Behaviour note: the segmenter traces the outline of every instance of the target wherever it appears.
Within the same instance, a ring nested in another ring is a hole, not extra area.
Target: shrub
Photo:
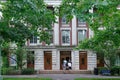
[[[120,66],[113,66],[111,69],[111,75],[120,75]]]
[[[20,70],[12,69],[14,68],[8,67],[10,68],[2,68],[1,73],[3,75],[14,75],[21,74]]]
[[[10,69],[8,68],[2,68],[1,71],[2,76],[3,75],[7,75],[9,73]]]
[[[35,72],[33,68],[24,68],[26,69],[22,69],[22,73],[23,75],[26,74],[24,75],[34,74],[34,72]]]

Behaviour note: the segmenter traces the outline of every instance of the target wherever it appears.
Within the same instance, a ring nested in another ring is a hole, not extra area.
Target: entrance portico
[[[41,49],[38,48],[31,50],[34,51],[35,56],[34,63],[35,61],[34,66],[35,66],[34,69],[37,70],[46,70],[44,71],[48,70],[53,71],[59,70],[63,70],[62,67],[63,59],[66,59],[67,61],[71,60],[72,64],[72,70],[78,71],[81,70],[94,70],[94,67],[98,67],[95,65],[97,65],[96,63],[97,59],[96,58],[96,54],[91,51],[84,51],[74,50],[70,48],[71,49],[66,48],[68,49],[64,48],[64,49],[53,47],[49,47],[49,49],[45,49],[47,48],[43,49],[43,48]]]

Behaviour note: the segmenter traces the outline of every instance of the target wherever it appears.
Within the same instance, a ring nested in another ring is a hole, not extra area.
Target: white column
[[[54,26],[54,43],[55,45],[59,45],[59,22],[59,17],[56,16],[56,22],[58,22],[58,23],[55,23]]]
[[[44,54],[42,50],[36,50],[35,53],[35,70],[44,70]]]
[[[52,70],[59,70],[59,63],[58,60],[59,62],[58,58],[59,60],[58,56],[59,58],[57,51],[58,50],[53,50],[52,53]]]
[[[72,66],[72,70],[75,70],[75,51],[72,51],[71,54],[71,58]]]
[[[90,70],[94,70],[95,67],[97,67],[97,60],[96,53],[95,53],[92,51],[88,51],[87,54],[87,62],[88,68],[86,69]]]
[[[76,25],[77,27],[76,22],[76,18],[77,17],[73,16],[72,23],[72,45],[77,45],[77,34],[76,36],[77,30],[77,29]]]
[[[60,70],[60,51],[57,51],[57,55],[58,59],[57,63],[58,67],[58,70]]]
[[[75,70],[79,70],[79,51],[75,51],[74,54],[74,56],[75,60],[74,58],[75,62],[74,60],[74,66]]]

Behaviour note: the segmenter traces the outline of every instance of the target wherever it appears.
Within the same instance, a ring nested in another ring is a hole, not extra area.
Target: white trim
[[[77,28],[77,30],[87,30],[87,28]]]
[[[70,26],[69,28],[60,28],[60,30],[71,30]]]

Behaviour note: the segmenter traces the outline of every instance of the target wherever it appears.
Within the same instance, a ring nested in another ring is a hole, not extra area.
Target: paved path
[[[50,78],[52,78],[54,80],[74,80],[76,78],[119,78],[120,80],[120,76],[103,76],[99,75],[87,74],[40,74],[36,75],[3,75],[3,79],[4,77],[8,77],[17,78],[15,77],[19,78],[23,77],[24,78],[34,78],[32,77],[37,78],[47,78],[45,77]]]

